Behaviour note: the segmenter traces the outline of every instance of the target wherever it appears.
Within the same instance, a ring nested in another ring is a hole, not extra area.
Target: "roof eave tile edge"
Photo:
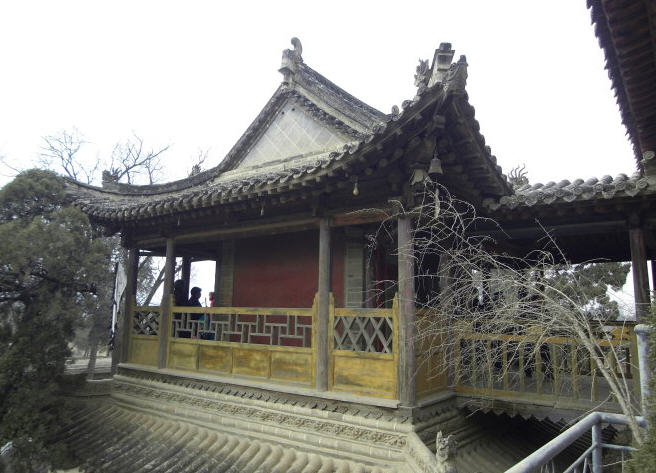
[[[628,135],[632,145],[636,162],[636,167],[639,171],[643,171],[641,160],[642,159],[639,140],[638,131],[636,127],[635,118],[629,106],[628,96],[619,66],[619,62],[617,54],[608,26],[608,18],[603,7],[601,0],[587,0],[587,6],[590,10],[591,17],[591,21],[595,26],[595,31],[600,47],[604,51],[605,65],[613,89],[615,93],[617,103],[622,119],[622,123],[626,128],[626,134]]]
[[[483,206],[486,210],[494,212],[502,210],[514,210],[520,208],[530,208],[534,209],[542,206],[565,205],[580,202],[608,201],[617,198],[631,198],[641,195],[647,195],[656,194],[656,180],[643,177],[635,177],[624,180],[613,179],[610,183],[605,183],[609,176],[605,176],[602,180],[589,179],[586,184],[577,188],[570,188],[559,187],[553,183],[549,183],[545,186],[538,184],[520,190],[514,194],[497,199],[487,198],[483,200]],[[595,183],[589,184],[590,180]]]

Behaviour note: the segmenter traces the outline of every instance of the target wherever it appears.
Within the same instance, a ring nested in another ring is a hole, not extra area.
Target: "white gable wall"
[[[306,154],[337,149],[341,147],[350,140],[347,136],[312,117],[309,113],[296,103],[289,101],[278,111],[276,116],[262,135],[248,152],[238,167],[261,165],[268,162]]]

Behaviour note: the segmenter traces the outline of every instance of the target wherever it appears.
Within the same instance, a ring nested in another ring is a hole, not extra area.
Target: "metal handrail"
[[[630,447],[604,444],[601,440],[601,423],[626,425],[630,423],[628,416],[617,414],[601,412],[593,412],[585,417],[565,431],[509,469],[504,473],[531,473],[554,460],[556,456],[562,452],[588,431],[592,430],[592,446],[572,464],[566,471],[571,471],[590,455],[592,456],[592,473],[601,473],[601,453],[603,448],[611,448],[627,450],[634,450]],[[635,420],[642,427],[647,427],[647,423],[644,417],[636,415]]]

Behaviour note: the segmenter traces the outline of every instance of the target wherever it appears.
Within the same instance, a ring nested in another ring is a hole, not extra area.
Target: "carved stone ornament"
[[[419,59],[419,64],[416,69],[416,73],[414,77],[415,81],[414,83],[416,87],[425,86],[428,82],[430,76],[430,72],[428,62],[428,60]]]
[[[218,400],[198,397],[180,392],[173,392],[139,386],[123,382],[114,382],[113,389],[115,393],[138,397],[145,400],[149,399],[159,402],[169,402],[180,405],[192,406],[223,416],[236,416],[269,423],[280,428],[290,428],[325,434],[331,434],[336,437],[349,440],[356,440],[376,445],[399,449],[405,448],[407,438],[403,435],[379,431],[363,427],[350,425],[341,422],[333,422],[319,418],[309,418],[285,412],[279,413],[273,413],[269,410],[247,405],[241,405],[234,402],[223,402]]]
[[[107,170],[102,171],[102,187],[105,188],[116,188],[118,184],[118,175],[114,174]]]
[[[468,75],[466,57],[462,55],[457,63],[451,64],[446,76],[444,88],[445,92],[451,90],[457,90],[464,91]]]
[[[452,435],[445,438],[442,433],[442,431],[438,431],[436,437],[436,457],[438,464],[437,473],[458,473],[455,465],[456,447],[456,442]]]
[[[292,45],[294,46],[294,50],[284,49],[283,53],[280,71],[283,74],[285,82],[290,82],[293,75],[298,70],[298,65],[303,63],[302,54],[302,45],[299,39],[294,36],[291,40]]]

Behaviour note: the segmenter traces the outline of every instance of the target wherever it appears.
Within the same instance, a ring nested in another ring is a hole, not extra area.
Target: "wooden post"
[[[159,347],[158,366],[160,369],[166,367],[167,358],[168,338],[172,310],[171,307],[171,294],[173,287],[175,267],[175,248],[173,238],[167,238],[166,245],[166,251],[165,274],[162,300],[160,304],[161,308],[161,318],[159,328],[160,332],[159,337]]]
[[[191,257],[185,255],[182,259],[181,277],[184,282],[184,293],[186,298],[189,298],[190,285],[191,267]]]
[[[138,264],[139,262],[138,249],[134,248],[128,250],[128,255],[126,271],[126,286],[124,294],[124,303],[123,318],[120,329],[120,343],[121,347],[120,356],[120,362],[127,362],[129,355],[129,347],[130,333],[132,328],[133,306],[136,297]]]
[[[637,321],[643,321],[649,309],[650,302],[649,295],[649,283],[647,265],[646,250],[644,232],[643,228],[631,228],[629,231],[629,236],[633,277],[634,295]]]
[[[234,279],[234,270],[235,252],[236,244],[235,240],[224,240],[222,243],[219,269],[220,273],[219,285],[215,292],[215,306],[231,307],[233,303]]]
[[[219,306],[219,295],[221,287],[221,274],[222,266],[221,268],[222,249],[220,246],[217,250],[215,262],[215,271],[214,290],[213,288],[214,294],[214,306]]]
[[[398,216],[398,270],[399,304],[399,399],[403,405],[410,406],[414,404],[416,399],[415,374],[416,370],[415,347],[415,300],[414,269],[414,247],[412,237],[412,221],[409,216]]]
[[[330,228],[328,219],[324,218],[320,220],[319,233],[318,292],[316,351],[316,389],[320,391],[325,391],[328,387],[328,365],[329,361],[328,344],[328,337],[332,335],[332,327],[329,327],[329,319],[331,271],[330,262],[331,256]]]

